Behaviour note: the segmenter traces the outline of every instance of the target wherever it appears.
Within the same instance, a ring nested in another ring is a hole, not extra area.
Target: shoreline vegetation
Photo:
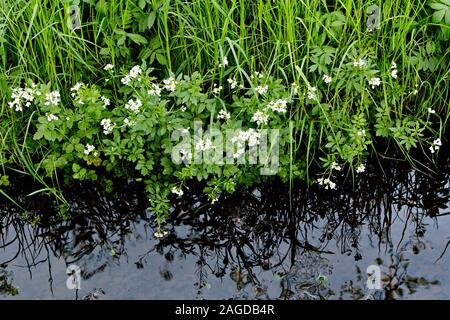
[[[439,153],[448,143],[445,138],[450,114],[449,77],[450,0],[413,1],[393,0],[378,2],[347,1],[329,2],[325,1],[199,0],[194,1],[120,0],[53,1],[49,0],[5,0],[0,5],[0,194],[9,201],[16,202],[8,193],[11,175],[26,175],[43,186],[33,193],[51,193],[62,206],[66,202],[60,188],[75,180],[96,180],[112,191],[114,177],[144,182],[156,220],[161,225],[170,213],[170,197],[186,194],[188,181],[197,180],[204,183],[204,192],[213,204],[222,195],[272,178],[260,174],[261,163],[249,163],[252,148],[264,145],[262,130],[277,130],[279,137],[276,144],[278,166],[275,175],[285,182],[303,181],[330,190],[337,188],[335,175],[346,174],[354,180],[364,173],[369,159],[395,149],[412,164],[425,166],[436,161]],[[202,130],[235,131],[230,163],[194,162],[195,155],[216,151],[224,144],[204,134],[179,149],[173,132],[196,134],[194,122],[202,122]],[[175,148],[181,161],[172,161]],[[273,143],[266,154],[274,155]]]

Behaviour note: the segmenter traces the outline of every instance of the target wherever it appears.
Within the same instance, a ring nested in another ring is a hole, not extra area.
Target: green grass
[[[110,76],[102,70],[106,63],[113,63],[125,73],[130,67],[143,62],[153,67],[161,80],[170,72],[189,74],[199,72],[206,81],[226,85],[226,78],[235,77],[241,81],[248,81],[250,73],[257,71],[279,78],[287,85],[297,83],[303,95],[308,86],[319,87],[322,103],[315,106],[302,99],[292,106],[286,126],[290,131],[288,180],[292,182],[296,177],[311,178],[310,167],[328,168],[333,161],[350,163],[351,168],[362,162],[369,152],[384,153],[391,148],[399,148],[407,159],[413,162],[412,151],[419,150],[432,161],[428,148],[433,139],[444,136],[450,114],[449,103],[449,56],[450,2],[446,15],[439,21],[433,14],[436,10],[432,2],[400,0],[374,1],[278,0],[197,0],[193,1],[133,0],[93,0],[79,3],[81,15],[81,28],[72,31],[67,22],[70,17],[70,5],[78,1],[26,0],[5,0],[0,3],[0,97],[2,103],[0,114],[0,164],[4,176],[10,169],[27,174],[44,185],[43,191],[58,194],[56,186],[60,184],[55,173],[50,181],[44,178],[41,170],[43,161],[52,153],[52,148],[32,139],[38,114],[30,112],[19,115],[11,111],[6,104],[12,88],[21,85],[25,79],[51,84],[53,88],[61,91],[64,104],[70,104],[69,88],[78,81],[107,87],[112,98],[119,97],[120,81],[104,82]],[[378,5],[381,13],[380,29],[368,32],[366,10],[373,4]],[[375,142],[364,147],[353,140],[354,127],[367,127]],[[347,63],[360,58],[372,63],[364,75],[354,75]],[[365,88],[369,72],[383,76],[383,84],[377,92]],[[391,79],[389,75],[393,61],[397,63],[398,79]],[[332,75],[332,86],[324,85],[322,78],[324,74]],[[220,69],[219,64],[225,56],[231,65]],[[436,110],[436,115],[430,115],[428,109]],[[445,5],[449,0],[438,0]]]

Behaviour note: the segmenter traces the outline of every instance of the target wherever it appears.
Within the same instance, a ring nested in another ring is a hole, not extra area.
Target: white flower
[[[237,86],[237,80],[234,78],[228,78],[227,81],[230,85],[231,90],[232,89],[235,89]]]
[[[364,59],[360,58],[359,60],[355,60],[353,63],[354,68],[355,67],[362,68],[366,65],[366,61]]]
[[[142,103],[140,99],[136,98],[136,100],[130,99],[125,105],[125,109],[130,110],[137,114],[140,110],[140,108],[142,105]]]
[[[220,110],[218,114],[217,118],[222,119],[223,119],[227,120],[231,118],[231,116],[230,112],[226,112],[225,110]]]
[[[253,75],[250,76],[251,79],[254,79],[256,77],[262,79],[264,76],[261,72],[255,71]]]
[[[251,120],[252,121],[257,123],[257,125],[266,124],[267,124],[269,119],[269,115],[262,111],[256,111]]]
[[[36,85],[32,84],[32,88],[13,88],[12,91],[11,99],[8,103],[9,108],[13,108],[16,112],[23,111],[25,106],[26,108],[30,107],[36,95],[40,95],[39,91],[35,90]]]
[[[192,157],[192,155],[191,151],[183,149],[180,149],[181,159],[185,163],[190,161]]]
[[[133,78],[137,78],[142,72],[141,66],[137,65],[133,67],[132,68],[129,73],[130,77]]]
[[[110,105],[110,99],[106,98],[108,97],[102,96],[100,98],[101,100],[104,104],[104,108],[105,108]]]
[[[71,95],[73,97],[75,97],[78,92],[84,84],[79,82],[78,82],[69,90],[72,92]]]
[[[315,87],[309,87],[307,93],[307,98],[311,100],[317,100],[317,98],[316,94],[317,88]]]
[[[397,79],[398,75],[398,73],[397,75],[398,71],[397,69],[393,69],[391,72],[391,76],[393,79]]]
[[[213,145],[211,138],[207,137],[209,138],[201,139],[199,139],[195,146],[195,149],[201,151],[206,151],[217,148]]]
[[[103,133],[107,135],[108,134],[110,134],[116,125],[116,123],[112,123],[111,119],[105,118],[107,119],[102,119],[100,123],[103,128]]]
[[[375,87],[380,85],[381,83],[381,79],[377,77],[374,77],[372,78],[368,81],[370,86],[371,86],[372,89],[376,88]]]
[[[46,93],[45,98],[46,101],[45,101],[44,105],[48,106],[50,105],[55,106],[59,104],[60,100],[60,95],[58,91],[51,91],[53,92]]]
[[[332,78],[329,76],[324,74],[322,78],[324,82],[328,84],[332,82]]]
[[[217,87],[217,86],[218,85],[214,84],[213,92],[215,95],[219,95],[223,88],[222,86]]]
[[[132,79],[137,79],[138,81],[142,80],[138,77],[142,74],[142,70],[140,66],[138,65],[137,65],[133,67],[132,68],[126,76],[121,79],[121,82],[126,85],[128,85],[130,84]]]
[[[332,162],[331,166],[331,170],[341,171],[342,169],[342,167],[335,162]]]
[[[392,62],[391,67],[391,75],[393,79],[397,79],[398,75],[398,73],[397,66],[395,62]]]
[[[171,192],[179,196],[182,196],[184,193],[182,189],[181,190],[181,186],[180,188],[173,187],[171,190]]]
[[[114,67],[115,66],[109,63],[104,67],[104,70],[109,71],[111,71]]]
[[[211,204],[213,204],[218,201],[218,196],[217,195],[215,196],[211,199]]]
[[[267,108],[273,111],[274,111],[282,113],[286,113],[287,109],[287,101],[283,99],[277,99],[279,100],[269,102],[269,103],[267,106]]]
[[[173,78],[172,76],[167,79],[163,80],[164,86],[165,89],[171,92],[174,92],[176,89],[177,82],[174,77]]]
[[[361,173],[365,172],[365,168],[366,169],[364,164],[360,164],[360,165],[356,167],[356,171],[357,173]]]
[[[362,130],[358,130],[357,133],[358,136],[362,136],[361,137],[366,135],[366,133],[364,129],[360,129]]]
[[[125,85],[129,85],[131,81],[131,78],[127,75],[121,79],[121,82]]]
[[[418,94],[418,90],[416,89],[414,89],[412,93],[413,95],[417,95]]]
[[[48,114],[47,117],[48,122],[50,122],[54,121],[59,120],[59,117],[53,114]]]
[[[224,57],[221,64],[218,65],[222,68],[223,67],[229,66],[228,65],[229,63],[227,57]]]
[[[440,146],[438,147],[442,146],[442,144],[441,139],[437,138],[439,139],[434,140],[433,144],[436,146]]]
[[[431,114],[435,114],[435,110],[431,108],[428,108],[428,112]]]
[[[168,231],[163,230],[161,229],[157,229],[159,230],[155,231],[154,236],[157,238],[162,238],[168,235]]]
[[[260,85],[258,86],[257,86],[255,90],[256,90],[257,93],[263,95],[261,94],[266,94],[268,91],[268,86],[266,85]]]
[[[319,185],[323,185],[325,189],[335,189],[337,185],[328,178],[318,178],[317,181]]]
[[[158,98],[161,94],[161,89],[159,85],[155,83],[153,83],[152,82],[151,87],[147,92],[148,94],[152,96],[157,96]]]
[[[252,128],[251,128],[247,130],[240,130],[237,135],[234,136],[231,140],[232,144],[238,143],[238,146],[243,146],[243,145],[247,140],[249,146],[255,146],[260,144],[260,139],[261,133],[258,131]],[[242,149],[238,151],[237,157],[235,153],[234,158],[238,157],[243,154],[244,150]]]
[[[95,146],[88,144],[87,144],[85,148],[84,153],[85,155],[89,155],[94,149],[95,151]]]
[[[255,146],[260,144],[260,139],[261,133],[256,130],[252,128],[251,128],[246,131],[246,133],[249,147],[250,146]]]
[[[430,149],[431,153],[434,153],[439,150],[442,145],[441,139],[438,138],[434,140],[432,146],[431,145],[429,149]]]
[[[136,123],[135,121],[128,119],[130,118],[125,118],[123,122],[126,126],[131,127],[135,125]]]

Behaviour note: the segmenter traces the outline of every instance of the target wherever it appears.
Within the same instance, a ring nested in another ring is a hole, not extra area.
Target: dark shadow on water
[[[449,161],[445,161],[436,175],[425,175],[398,164],[384,165],[385,175],[378,168],[355,178],[354,184],[343,176],[338,181],[338,190],[328,191],[317,188],[294,187],[291,199],[288,186],[275,182],[231,196],[223,197],[212,206],[193,185],[181,200],[174,198],[171,219],[164,229],[170,232],[162,240],[154,237],[155,227],[142,186],[132,181],[110,195],[94,185],[74,185],[65,194],[70,204],[69,208],[58,208],[50,197],[42,196],[19,200],[31,211],[24,213],[8,203],[0,203],[0,296],[6,298],[47,298],[70,299],[78,298],[157,299],[353,299],[450,298],[449,256],[445,251],[450,234],[450,186]],[[81,268],[81,290],[68,290],[66,269],[71,264]],[[382,290],[368,289],[366,269],[370,264],[380,267]],[[60,218],[64,212],[71,217],[66,222]],[[25,185],[17,188],[22,191]]]

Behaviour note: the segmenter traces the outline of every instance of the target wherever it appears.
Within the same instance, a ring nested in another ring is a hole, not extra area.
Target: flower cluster
[[[211,150],[216,148],[212,142],[211,138],[207,137],[207,138],[198,140],[195,146],[195,149],[199,151],[206,151]]]
[[[95,146],[88,144],[87,144],[84,150],[84,154],[87,155],[88,155],[93,151],[95,150]]]
[[[279,100],[269,102],[268,106],[267,104],[267,109],[269,109],[273,111],[282,113],[286,113],[287,109],[287,101],[283,99],[277,99]]]
[[[391,75],[393,79],[397,79],[398,75],[398,73],[397,66],[395,62],[392,62],[391,67]]]
[[[331,166],[331,170],[341,171],[342,169],[342,167],[338,164],[336,162],[332,162]]]
[[[174,92],[176,90],[177,82],[173,76],[172,76],[167,79],[165,79],[163,80],[164,86],[165,89],[171,92]]]
[[[47,117],[47,121],[50,122],[54,121],[59,120],[59,117],[53,114],[48,114]]]
[[[129,85],[133,79],[138,79],[136,80],[140,81],[140,77],[138,77],[142,74],[142,70],[140,66],[138,65],[137,65],[133,67],[132,68],[126,76],[121,79],[121,82],[125,85]]]
[[[168,231],[160,229],[159,228],[156,232],[155,230],[154,236],[157,238],[162,238],[168,235]]]
[[[182,187],[173,187],[171,190],[171,192],[179,196],[182,196],[184,193],[182,189],[180,188]]]
[[[115,66],[109,63],[104,67],[104,70],[109,71],[113,70],[114,67]]]
[[[106,135],[111,134],[113,130],[116,125],[116,123],[112,123],[112,120],[108,118],[104,119],[102,119],[100,124],[103,128],[103,133]]]
[[[215,95],[219,95],[223,88],[222,86],[217,87],[217,86],[215,83],[213,86],[213,92]]]
[[[315,101],[319,100],[317,98],[316,91],[317,93],[317,88],[315,87],[309,87],[307,93],[307,98],[311,100],[317,100]]]
[[[369,80],[368,82],[372,89],[374,89],[374,88],[379,86],[381,83],[381,79],[378,77],[374,77],[370,79]]]
[[[233,151],[233,157],[236,159],[241,158],[244,156],[245,152],[245,143],[247,140],[249,148],[260,144],[260,139],[261,133],[256,130],[252,128],[251,128],[247,130],[240,130],[236,136],[232,137],[231,141],[233,144],[237,144],[237,149]]]
[[[268,91],[268,86],[266,85],[260,85],[255,88],[255,89],[258,94],[262,95],[267,93]]]
[[[266,113],[262,111],[256,111],[254,115],[252,117],[251,121],[256,123],[257,125],[266,124],[267,124],[269,119],[269,115]]]
[[[227,81],[230,85],[231,90],[232,89],[235,89],[236,88],[238,84],[236,79],[234,78],[228,78]]]
[[[358,68],[362,68],[366,65],[366,61],[364,59],[360,58],[359,60],[355,60],[353,63],[353,66]]]
[[[104,105],[104,109],[105,108],[110,105],[110,99],[104,96],[101,96],[100,98]]]
[[[437,138],[439,139],[435,139],[429,149],[430,149],[431,153],[434,153],[439,150],[441,145],[442,145],[441,139]]]
[[[138,114],[140,110],[141,106],[142,108],[142,103],[140,99],[136,98],[135,100],[131,99],[125,104],[125,109],[133,111],[136,114]]]
[[[234,136],[231,140],[232,143],[245,143],[247,140],[249,146],[254,146],[259,145],[260,141],[260,139],[261,133],[256,130],[252,128],[251,128],[247,130],[239,130],[238,134]]]
[[[217,118],[222,119],[223,119],[227,120],[231,118],[231,116],[230,112],[228,112],[224,110],[220,110],[218,114]]]
[[[335,189],[336,187],[336,183],[332,182],[329,178],[318,178],[317,180],[318,184],[324,186],[325,189]]]
[[[161,95],[161,87],[157,84],[152,82],[151,87],[147,92],[149,95],[154,96],[160,97]]]
[[[223,68],[229,65],[229,63],[227,57],[224,57],[222,61],[223,62],[219,64],[219,67]]]
[[[356,167],[356,171],[357,173],[361,173],[365,172],[366,167],[365,166],[364,164],[361,164]]]
[[[78,82],[69,90],[71,91],[71,95],[73,98],[77,95],[79,91],[84,85],[83,83]]]
[[[14,88],[12,91],[11,99],[8,103],[9,108],[13,108],[16,112],[23,111],[25,106],[26,108],[30,107],[36,95],[41,95],[40,91],[36,90],[34,84],[32,84],[32,88]]]
[[[184,163],[188,163],[192,158],[192,152],[189,150],[184,149],[180,149],[181,159]]]
[[[261,72],[255,71],[250,77],[251,79],[260,78],[260,79],[264,78],[264,76]]]
[[[124,125],[129,126],[127,127],[131,127],[135,125],[137,123],[133,120],[128,119],[130,118],[125,118],[123,121]]]
[[[57,91],[53,91],[45,94],[45,100],[44,105],[49,106],[57,106],[60,102],[60,93]]]
[[[328,75],[326,75],[324,74],[322,78],[325,83],[328,84],[332,82],[332,77]]]

